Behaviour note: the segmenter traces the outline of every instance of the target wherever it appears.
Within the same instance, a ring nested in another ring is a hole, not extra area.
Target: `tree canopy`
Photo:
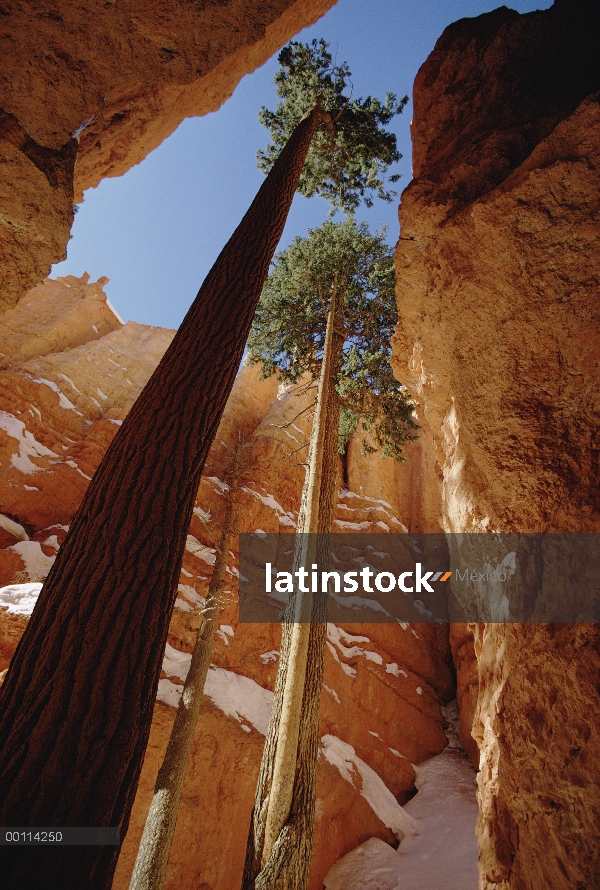
[[[340,223],[327,221],[319,228],[310,230],[307,238],[296,237],[290,246],[275,256],[270,274],[265,284],[248,341],[250,360],[260,364],[263,378],[272,374],[284,382],[296,383],[307,371],[315,380],[320,374],[327,316],[332,290],[335,285],[339,304],[343,301],[343,346],[341,370],[336,379],[336,387],[341,403],[339,446],[341,451],[362,420],[362,428],[371,435],[363,440],[363,451],[381,450],[383,455],[401,459],[402,448],[418,428],[413,413],[413,405],[405,390],[393,375],[390,363],[390,342],[397,319],[394,289],[395,277],[392,251],[384,240],[385,228],[372,235],[366,222],[358,224],[351,218]]]
[[[326,40],[320,39],[308,44],[293,41],[283,48],[278,58],[281,67],[276,74],[277,93],[281,100],[272,112],[263,106],[258,119],[271,132],[272,143],[263,151],[258,151],[258,167],[268,173],[299,120],[316,105],[331,116],[331,126],[321,126],[314,136],[297,190],[305,196],[321,195],[330,203],[333,212],[339,209],[351,214],[363,200],[368,207],[373,205],[373,195],[390,202],[395,193],[386,188],[384,176],[389,166],[400,159],[395,135],[385,129],[394,116],[402,111],[408,99],[407,95],[400,100],[391,92],[387,93],[384,102],[370,96],[364,99],[352,98],[351,73],[346,63],[335,65]],[[396,173],[387,179],[393,183],[400,178]]]

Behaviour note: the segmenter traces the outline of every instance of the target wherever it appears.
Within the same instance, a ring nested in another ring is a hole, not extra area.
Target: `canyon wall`
[[[521,16],[505,7],[474,19],[461,20],[448,27],[419,72],[414,85],[413,180],[401,196],[401,236],[397,250],[399,324],[394,341],[395,373],[418,399],[420,416],[432,440],[441,479],[443,528],[451,532],[599,532],[597,417],[599,413],[600,105],[600,23],[597,3],[561,1],[550,9]],[[454,629],[453,648],[457,659],[463,738],[471,725],[480,749],[479,803],[480,887],[519,890],[599,887],[600,864],[596,840],[600,831],[600,735],[595,717],[600,676],[600,635],[596,626],[491,625]]]
[[[259,67],[303,27],[314,23],[336,0],[274,0],[259,4],[251,0],[188,2],[184,0],[113,0],[89,7],[69,0],[27,2],[7,0],[0,11],[0,162],[2,171],[0,190],[0,313],[14,304],[49,273],[50,266],[66,257],[66,247],[73,218],[73,202],[81,202],[84,189],[98,185],[103,177],[121,175],[169,136],[184,118],[218,110],[243,76]]]
[[[0,377],[0,672],[5,670],[26,624],[40,582],[46,576],[93,474],[128,411],[172,339],[175,331],[119,321],[103,293],[104,278],[92,284],[86,275],[43,282],[3,316],[0,350],[4,357]],[[414,793],[415,765],[438,755],[446,745],[443,708],[454,695],[454,674],[447,627],[436,625],[330,625],[321,711],[322,749],[318,764],[317,817],[310,888],[319,890],[332,864],[364,842],[379,838],[385,849],[402,839],[409,821],[401,806]],[[141,833],[187,669],[215,554],[214,543],[227,489],[222,480],[232,443],[242,434],[247,467],[238,496],[236,531],[293,532],[298,511],[310,425],[315,388],[280,386],[274,378],[260,381],[257,368],[244,366],[239,374],[203,474],[188,538],[150,737],[136,801],[114,881],[115,890],[127,888]],[[167,888],[225,890],[239,885],[254,792],[279,656],[280,625],[238,623],[238,542],[232,538],[225,601],[171,855]],[[415,467],[361,454],[359,438],[351,440],[344,468],[340,458],[336,529],[380,533],[422,525],[424,513],[408,490],[421,463],[431,459],[412,444]]]

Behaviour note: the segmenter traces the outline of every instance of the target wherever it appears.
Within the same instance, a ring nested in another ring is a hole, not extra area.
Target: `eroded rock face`
[[[2,208],[0,269],[0,312],[13,305],[48,273],[51,265],[65,258],[74,202],[81,202],[84,189],[96,185],[106,176],[121,175],[161,143],[187,117],[215,111],[231,94],[241,78],[261,65],[302,28],[315,22],[336,0],[275,0],[259,4],[251,0],[235,0],[226,4],[216,0],[200,4],[169,0],[160,3],[131,0],[89,7],[66,0],[31,3],[8,2],[2,7],[0,94],[0,157],[2,169],[0,196]]]
[[[108,280],[104,277],[90,284],[88,274],[84,273],[83,277],[67,276],[55,280],[45,279],[17,306],[3,315],[0,333],[0,361],[4,365],[20,363],[32,358],[39,358],[90,342],[112,331],[119,330],[123,324],[109,303],[103,289]]]
[[[68,138],[57,149],[36,143],[15,116],[0,109],[0,201],[3,209],[0,224],[0,314],[12,306],[49,271],[52,264],[66,257],[66,247],[73,218],[73,174],[77,151],[77,140]]]
[[[70,277],[36,287],[7,317],[12,320],[0,348],[8,357],[0,374],[0,585],[45,578],[89,481],[132,404],[171,341],[174,331],[119,321],[105,300],[101,284]],[[447,628],[434,625],[405,626],[380,624],[341,627],[330,624],[321,714],[322,753],[319,760],[317,818],[310,888],[319,890],[331,864],[370,837],[392,845],[403,836],[403,804],[413,791],[414,766],[441,752],[446,743],[441,706],[455,694]],[[149,745],[137,797],[115,878],[114,889],[127,888],[157,773],[188,664],[213,563],[215,527],[224,507],[223,473],[233,442],[243,435],[248,466],[240,488],[236,530],[293,533],[298,512],[310,424],[315,388],[281,386],[272,378],[260,381],[257,367],[243,367],[238,376],[203,475],[190,528]],[[269,624],[239,624],[237,602],[238,544],[232,539],[225,600],[191,766],[185,788],[167,886],[226,890],[239,884],[255,786],[279,656],[280,626]],[[397,484],[399,468],[391,459],[362,458],[358,441],[352,441],[344,468],[340,459],[336,527],[345,531],[403,531],[407,491]],[[23,612],[0,605],[0,672],[6,668],[27,621]],[[56,309],[62,299],[64,316]]]
[[[396,254],[400,320],[394,342],[397,375],[419,399],[422,419],[432,437],[441,478],[443,527],[448,531],[597,532],[599,528],[597,439],[599,327],[597,259],[600,255],[600,99],[598,5],[558,2],[550,10],[521,16],[506,8],[453,24],[444,33],[415,80],[413,136],[415,178],[402,195],[401,236]],[[600,661],[595,627],[489,626],[476,631],[456,627],[452,637],[458,672],[463,738],[473,719],[481,757],[479,832],[482,888],[596,887],[599,867],[592,848],[600,827],[599,740],[594,719]],[[479,703],[474,703],[474,670],[479,674]]]

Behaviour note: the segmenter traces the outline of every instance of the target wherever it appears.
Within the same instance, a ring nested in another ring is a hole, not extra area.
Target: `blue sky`
[[[276,97],[273,77],[277,67],[276,56],[260,69],[242,80],[231,99],[216,113],[184,121],[175,133],[141,163],[120,178],[103,180],[98,188],[88,190],[76,216],[66,261],[54,266],[50,277],[88,271],[94,280],[104,274],[111,279],[105,290],[123,319],[175,329],[180,324],[209,269],[247,209],[264,178],[256,167],[256,151],[267,144],[269,134],[257,121],[260,106],[275,107]],[[337,61],[349,62],[355,96],[375,95],[382,99],[387,91],[411,97],[414,77],[445,27],[459,18],[478,15],[498,7],[498,2],[483,0],[342,0],[314,26],[303,31],[296,39],[326,38]],[[327,216],[329,206],[321,199],[296,195],[280,245],[282,249],[295,235],[305,235],[309,227],[319,226]],[[401,191],[411,180],[410,122],[413,110],[411,102],[393,124],[403,158],[393,171],[403,174],[396,190]],[[373,229],[387,224],[390,245],[398,239],[397,198],[392,205],[377,200],[373,209],[360,208],[356,220],[367,219]],[[550,7],[552,0],[515,0],[507,4],[521,13]]]

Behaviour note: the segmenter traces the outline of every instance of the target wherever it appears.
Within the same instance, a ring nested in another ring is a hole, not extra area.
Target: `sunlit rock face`
[[[120,321],[106,301],[101,281],[92,284],[84,278],[67,277],[35,287],[9,314],[0,349],[5,355],[0,373],[0,589],[0,673],[7,666],[27,622],[39,585],[49,570],[92,476],[128,411],[174,336],[173,331]],[[401,807],[413,791],[414,766],[440,753],[446,744],[442,706],[455,695],[448,629],[437,625],[330,625],[321,712],[322,753],[319,759],[316,822],[311,890],[320,890],[324,876],[338,859],[371,837],[395,845],[412,825]],[[154,783],[186,672],[214,559],[214,534],[225,503],[224,471],[234,441],[244,438],[247,467],[240,486],[236,530],[293,533],[298,514],[315,387],[282,387],[276,379],[260,380],[257,366],[242,367],[207,462],[190,527],[147,755],[113,887],[127,888]],[[224,607],[173,849],[167,888],[202,887],[223,890],[239,885],[256,780],[278,664],[280,626],[239,624],[237,602],[238,543],[232,538]],[[339,496],[335,516],[337,530],[382,533],[416,527],[422,522],[422,509],[408,493],[417,470],[376,455],[364,458],[356,439],[339,465]]]
[[[218,110],[243,76],[259,67],[295,34],[315,21],[333,5],[336,0],[274,0],[268,3],[241,0],[195,3],[167,0],[159,4],[135,0],[88,5],[65,0],[7,4],[2,9],[0,92],[0,203],[3,211],[0,226],[0,312],[13,305],[48,273],[51,265],[65,258],[74,202],[81,202],[84,189],[97,185],[104,177],[121,175],[169,136],[184,118]]]
[[[417,75],[414,91],[414,179],[401,197],[401,237],[397,250],[399,324],[394,341],[395,373],[419,399],[421,418],[433,440],[441,482],[443,527],[449,531],[598,532],[598,470],[596,430],[599,405],[598,357],[600,353],[598,283],[600,188],[599,25],[597,4],[557,2],[550,10],[520,16],[507,8],[450,25]],[[599,635],[593,627],[495,626],[480,627],[475,638],[465,627],[452,633],[457,662],[463,738],[472,722],[481,755],[479,840],[481,888],[564,888],[596,886],[600,870],[595,843],[598,833],[600,740],[596,723]],[[478,656],[479,698],[474,706],[474,658]]]

